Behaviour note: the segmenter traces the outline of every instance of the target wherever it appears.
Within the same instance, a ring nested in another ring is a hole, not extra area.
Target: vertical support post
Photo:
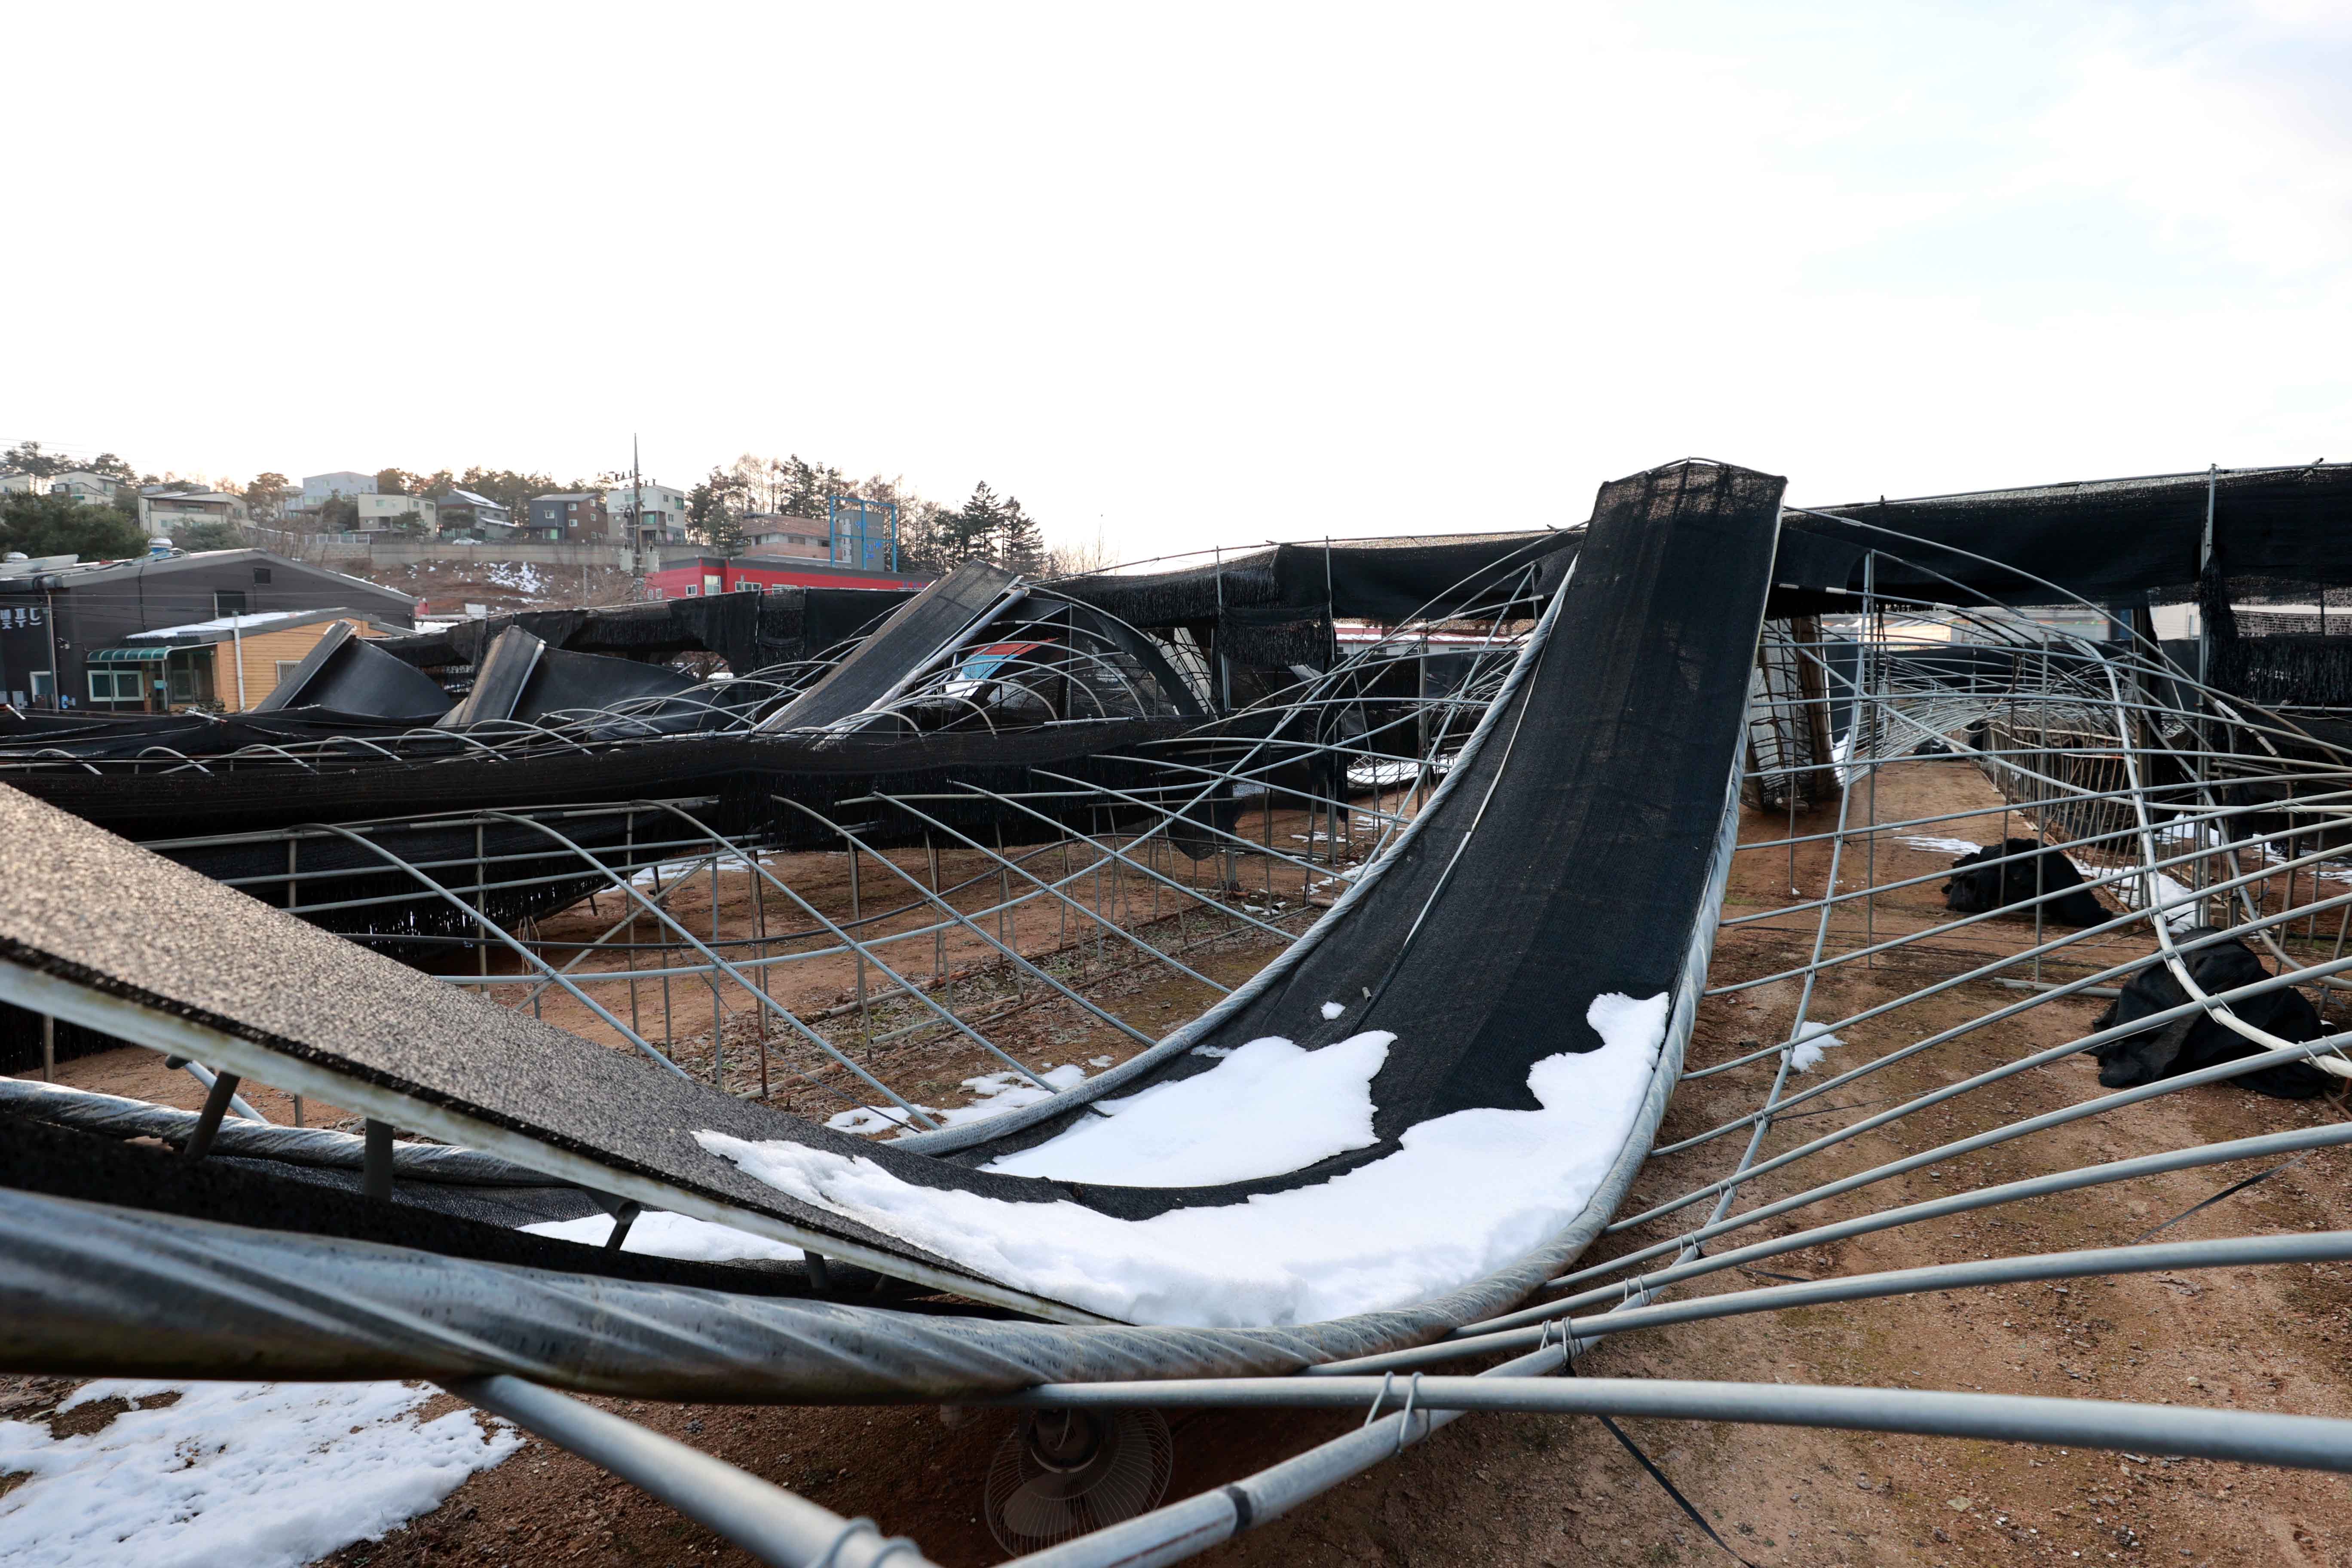
[[[1003,823],[1001,814],[995,825],[997,875],[999,885],[998,918],[999,940],[1009,949],[1017,952],[1017,923],[1012,909],[1008,870],[1004,857]],[[1019,964],[1011,964],[1009,970],[1016,999],[1023,994],[1022,971]]]
[[[723,1091],[723,1015],[722,995],[719,974],[714,972],[709,975],[713,1010],[713,1085]],[[713,855],[709,868],[710,938],[713,952],[718,950],[720,940],[720,922],[719,856]]]
[[[220,1124],[233,1100],[240,1081],[238,1075],[220,1071],[210,1087],[197,1123],[183,1151],[184,1158],[191,1163],[205,1157],[216,1136]]]
[[[675,1060],[674,1012],[670,978],[667,973],[669,948],[666,926],[656,926],[663,939],[656,948],[656,965],[661,973],[664,1057]],[[664,896],[661,879],[660,851],[656,845],[655,864],[652,868],[654,899],[657,903]]]
[[[391,1124],[369,1118],[364,1123],[362,1193],[364,1197],[388,1202],[392,1193],[394,1130]]]
[[[770,952],[764,910],[765,876],[760,873],[759,856],[753,851],[751,859],[752,872],[751,879],[753,900],[753,920],[760,962],[754,973],[763,994],[769,973]],[[761,1091],[762,1100],[770,1098],[768,1026],[768,1008],[755,997],[751,1004],[756,1024]]]
[[[635,954],[638,932],[638,902],[625,893],[629,911],[629,918],[624,941],[625,966],[630,976],[627,982],[629,999],[631,1031],[643,1037],[639,1014],[638,984],[635,977]],[[625,821],[625,873],[633,882],[635,872],[634,858],[634,835],[635,810],[632,806]]]
[[[1864,689],[1859,700],[1868,716],[1868,784],[1865,887],[1865,949],[1874,944],[1874,863],[1876,824],[1876,783],[1882,749],[1884,715],[1881,710],[1887,660],[1884,613],[1874,595],[1875,551],[1870,551],[1864,560]],[[1834,878],[1824,897],[1835,897]],[[1874,967],[1874,959],[1865,957],[1865,968]]]
[[[53,1016],[44,1014],[41,1020],[41,1051],[43,1081],[56,1082],[55,1039],[55,1019]]]
[[[947,983],[946,936],[944,924],[935,919],[933,982],[942,988],[943,995],[949,998],[945,1004],[952,1009],[951,993],[946,991]],[[932,834],[927,829],[923,837],[931,891],[935,900],[940,899],[942,888],[940,857]]]
[[[849,880],[852,915],[851,929],[857,931],[860,945],[856,954],[856,988],[860,1017],[860,1027],[870,1054],[871,1026],[868,1006],[866,963],[863,945],[868,939],[862,926],[862,893],[860,882],[860,866],[861,851],[856,841],[845,834],[845,839],[849,845]]]
[[[1214,655],[1217,666],[1219,703],[1219,713],[1230,712],[1232,705],[1230,674],[1231,667],[1222,618],[1223,607],[1222,575],[1222,549],[1218,546],[1213,553],[1214,567],[1213,575],[1215,591],[1218,625],[1214,639]]]
[[[478,820],[476,830],[477,874],[476,899],[476,912],[486,917],[486,863],[484,825]],[[486,977],[488,972],[488,961],[489,940],[486,930],[477,924],[472,932],[477,946],[478,975]],[[483,995],[488,996],[488,987],[483,987]]]

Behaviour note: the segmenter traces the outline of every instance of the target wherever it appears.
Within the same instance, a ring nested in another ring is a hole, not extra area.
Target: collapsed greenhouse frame
[[[1124,1378],[1094,1365],[1084,1378],[1036,1380],[1015,1391],[993,1393],[928,1384],[897,1397],[989,1399],[1063,1408],[1195,1404],[1253,1405],[1366,1405],[1365,1429],[1219,1491],[1178,1502],[1038,1556],[1052,1563],[1171,1561],[1267,1518],[1402,1448],[1462,1412],[1501,1409],[1668,1415],[1696,1419],[1759,1420],[2204,1454],[2263,1462],[2352,1470],[2352,1426],[2314,1418],[1885,1389],[1812,1389],[1541,1377],[1566,1369],[1579,1350],[1603,1336],[1670,1322],[1717,1319],[1831,1300],[1866,1300],[1903,1293],[2019,1280],[2079,1278],[2131,1270],[2352,1258],[2352,1236],[2298,1234],[1959,1262],[1885,1277],[1855,1276],[1666,1302],[1661,1299],[1684,1283],[1821,1241],[2154,1173],[2352,1142],[2352,1127],[2330,1127],[2160,1152],[2100,1166],[2058,1171],[1719,1250],[1715,1244],[1838,1193],[1853,1192],[1980,1148],[2025,1137],[2053,1123],[2048,1117],[2006,1125],[1734,1214],[1743,1189],[1858,1136],[2053,1061],[2175,1024],[2209,1018],[2262,1051],[2079,1103],[2063,1115],[2071,1121],[2302,1060],[2325,1072],[2342,1059],[2331,1039],[2284,1040],[2239,1016],[2237,1007],[2301,984],[2318,984],[2323,1013],[2351,962],[2342,952],[2352,893],[2325,893],[2322,872],[2345,849],[2337,819],[2347,784],[2347,753],[2297,723],[2204,684],[2166,658],[2141,630],[2120,647],[2062,637],[2019,641],[2013,627],[1980,617],[1982,576],[2008,573],[2027,580],[2003,596],[2012,603],[2077,602],[2078,595],[1955,545],[1841,514],[1831,521],[1876,536],[1859,559],[1864,591],[1849,600],[1862,631],[1844,649],[1784,618],[1768,637],[1747,711],[1748,740],[1769,731],[1770,743],[1748,748],[1732,792],[1794,805],[1808,781],[1822,810],[1835,801],[1835,829],[1738,842],[1726,856],[1792,857],[1801,841],[1830,845],[1830,870],[1822,894],[1767,910],[1707,921],[1710,945],[1725,932],[1791,921],[1807,954],[1784,971],[1694,988],[1712,997],[1791,978],[1802,994],[1782,1039],[1761,1043],[1751,1060],[1774,1064],[1760,1104],[1676,1144],[1632,1152],[1661,1158],[1712,1144],[1738,1152],[1727,1171],[1609,1225],[1612,1233],[1648,1227],[1657,1238],[1601,1263],[1560,1270],[1545,1287],[1556,1299],[1454,1325],[1430,1342],[1354,1355],[1297,1353],[1287,1376],[1182,1377],[1154,1358],[1149,1337],[1126,1342],[1122,1357],[1139,1370]],[[1904,931],[1891,915],[1887,936],[1879,937],[1880,900],[1929,878],[1877,878],[1875,855],[1884,835],[1987,816],[1986,809],[1885,824],[1874,809],[1882,775],[1895,767],[1948,765],[1954,756],[1975,766],[2000,787],[2005,847],[2010,810],[2034,826],[2034,844],[1991,860],[2037,866],[2053,843],[2115,863],[2092,867],[2087,884],[2133,906],[2096,926],[2052,935],[2041,911],[2063,894],[2047,890],[2023,901],[2035,924],[2030,945],[1995,943],[1975,966],[1948,973],[1867,1013],[1826,1019],[1807,1016],[1818,983],[1839,969],[1948,942],[1956,932],[2000,931],[1987,922],[2016,917],[2013,905]],[[483,1404],[594,1456],[774,1562],[916,1560],[908,1549],[684,1453],[499,1370],[433,1363],[433,1353],[412,1342],[408,1375],[442,1376]],[[2149,954],[2116,963],[2092,955],[2100,938],[2145,928],[2186,1000],[1910,1100],[1772,1155],[1763,1152],[1776,1123],[1869,1076],[1953,1039],[2130,978],[2149,965]],[[1798,1049],[1811,1040],[1895,1014],[1915,1001],[1979,981],[2012,982],[2019,999],[1801,1089],[1790,1082]],[[18,966],[7,971],[10,1000],[103,1021],[123,1037],[201,1058],[187,1026]],[[935,921],[870,944],[836,927],[826,934],[918,1005],[949,1013],[914,980],[915,965],[888,965],[882,946],[938,940],[950,930],[984,939],[991,916],[1012,911],[1013,900],[965,910],[916,877],[907,892]],[[1976,623],[1995,648],[2010,641],[2009,673],[1991,692],[1958,688],[1887,631],[1925,616]],[[2252,938],[2277,964],[2261,982],[2210,994],[2200,988],[2187,961],[2197,952]],[[1303,901],[1316,878],[1311,825],[1305,858],[1276,852],[1270,796],[1262,843],[1210,821],[1191,825],[1225,854],[1264,857],[1268,894],[1276,864],[1298,870]],[[428,1144],[393,1150],[388,1139],[310,1134],[307,1142],[375,1173],[431,1160]],[[1084,843],[1096,858],[1078,876],[1114,868],[1179,895],[1186,885],[1158,871],[1155,848],[1138,858],[1130,843],[1086,834],[1062,842]],[[717,948],[673,928],[678,950],[697,950],[702,963],[665,970],[665,980],[727,975],[750,997],[759,992]],[[1449,756],[1435,749],[1375,759],[1372,781],[1385,763],[1415,770],[1417,786],[1454,772],[1465,745]],[[11,1194],[8,1227],[29,1247],[43,1234],[56,1254],[55,1231],[40,1223],[47,1204]],[[1144,802],[1159,820],[1139,840],[1165,839],[1179,830],[1194,798],[1173,793],[1166,800]],[[1352,823],[1366,815],[1343,791],[1324,797],[1300,791],[1302,805]],[[755,885],[766,887],[756,846],[711,841],[704,858],[745,858]],[[1428,1376],[1424,1369],[1497,1354],[1510,1358],[1470,1378]],[[1482,704],[1477,690],[1448,700],[1448,711],[1497,710],[1512,689],[1507,680]],[[186,1134],[192,1142],[238,1131],[211,1105]],[[1288,707],[1314,714],[1345,703],[1312,682]],[[1391,851],[1407,824],[1375,805],[1372,830]],[[486,933],[529,959],[529,937],[482,920]],[[1242,926],[1243,913],[1193,883],[1188,896]],[[125,1226],[152,1247],[168,1238],[171,1226],[153,1220]],[[1851,889],[1839,868],[1857,847],[1865,864],[1861,889]],[[1543,645],[1538,635],[1513,646],[1514,668],[1525,669]],[[1686,1068],[1687,1079],[1717,1077],[1744,1064],[1738,1058]],[[629,899],[635,861],[611,871],[614,891]],[[1263,786],[1244,766],[1200,775]],[[1131,792],[1096,793],[1096,805],[1132,808]],[[2183,909],[2202,913],[2198,934],[2174,931]],[[363,1301],[378,1278],[361,1268],[350,1278]],[[1880,593],[1883,574],[1900,576],[1905,589],[1896,599]],[[1023,901],[1056,897],[1078,913],[1085,900],[1033,889]],[[1847,715],[1840,747],[1828,711],[1842,703]],[[1770,668],[1775,656],[1800,678],[1775,684]],[[857,1332],[870,1332],[873,1309],[852,1309]],[[1290,935],[1277,921],[1257,921],[1257,936]],[[997,853],[994,864],[1009,879],[1020,858]],[[1840,932],[1837,922],[1860,913],[1860,932]],[[866,1258],[886,1276],[903,1260]],[[240,1265],[257,1268],[263,1249],[248,1249]],[[1923,592],[1931,581],[1945,582],[1948,599]],[[1108,936],[1114,925],[1096,906],[1091,916]],[[1914,749],[1927,740],[1945,749],[1921,757]],[[866,850],[845,831],[852,863]],[[2108,773],[2083,784],[2085,762]],[[970,1025],[940,1018],[936,1026],[965,1032]],[[488,886],[486,864],[478,860],[477,889]],[[1214,891],[1222,896],[1237,879],[1219,876]],[[1858,835],[1850,818],[1859,805],[1866,818]],[[1043,990],[1053,977],[1040,969],[1030,976]],[[1694,1209],[1706,1215],[1695,1223],[1672,1217]],[[2314,955],[2323,936],[2334,942],[2326,958]],[[2320,917],[2332,914],[2337,930],[2323,933]],[[1012,967],[1026,962],[1017,951],[1002,954]],[[1310,752],[1330,749],[1318,741],[1295,743]],[[1335,908],[1321,918],[1334,923],[1347,913]],[[828,1331],[853,1331],[835,1317]],[[971,1282],[932,1279],[950,1289]],[[864,1392],[887,1396],[879,1382]],[[2297,876],[2308,889],[2296,900]]]

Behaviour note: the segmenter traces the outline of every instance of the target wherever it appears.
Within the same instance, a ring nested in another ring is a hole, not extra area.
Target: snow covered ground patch
[[[470,1475],[500,1463],[520,1447],[520,1436],[503,1423],[486,1432],[469,1409],[420,1422],[416,1413],[434,1393],[398,1383],[336,1384],[165,1383],[103,1380],[80,1388],[60,1410],[116,1397],[137,1404],[176,1393],[177,1402],[125,1411],[94,1432],[59,1438],[40,1423],[0,1420],[0,1473],[29,1477],[0,1499],[0,1559],[18,1568],[100,1568],[136,1563],[142,1568],[293,1568],[362,1539],[373,1540],[436,1506]]]
[[[982,1120],[1039,1102],[1086,1079],[1088,1075],[1082,1067],[1074,1064],[1039,1068],[1034,1077],[1049,1087],[1042,1088],[1028,1076],[1010,1070],[962,1079],[961,1086],[971,1093],[974,1100],[963,1107],[944,1109],[917,1106],[941,1126],[953,1126]],[[895,1130],[920,1131],[897,1106],[863,1106],[842,1111],[824,1123],[830,1130],[860,1135]],[[1097,1065],[1109,1066],[1108,1058],[1097,1058]]]
[[[664,1211],[641,1212],[623,1242],[622,1251],[676,1259],[724,1263],[752,1259],[798,1260],[804,1256],[799,1247],[719,1224]],[[527,1233],[602,1247],[608,1237],[615,1221],[602,1213],[570,1220],[541,1222],[521,1227]]]
[[[1933,853],[1947,853],[1956,856],[1975,854],[1985,847],[1971,840],[1931,836],[1897,836],[1896,842],[1904,847]]]
[[[2199,924],[2203,906],[2196,891],[2163,871],[2149,873],[2154,886],[2154,901],[2162,910],[2167,927],[2178,932]],[[2105,889],[2128,910],[2142,909],[2140,878],[2129,876],[2105,884]],[[2069,856],[2070,863],[2087,879],[2115,876],[2118,870],[2128,870],[2129,867],[2096,867]]]
[[[1067,1201],[1013,1202],[903,1183],[869,1160],[779,1142],[753,1142],[707,1131],[695,1134],[704,1150],[795,1198],[866,1223],[1002,1282],[1127,1321],[1196,1325],[1265,1325],[1313,1321],[1424,1300],[1503,1268],[1558,1235],[1591,1200],[1630,1134],[1665,1037],[1670,999],[1602,994],[1586,1012],[1603,1045],[1590,1053],[1561,1053],[1535,1063],[1527,1079],[1538,1110],[1472,1109],[1432,1119],[1404,1132],[1394,1152],[1315,1184],[1225,1205],[1181,1208],[1143,1221],[1119,1220]],[[1204,1087],[1189,1104],[1198,1116],[1213,1116],[1231,1101]],[[1207,1072],[1167,1088],[1205,1083],[1244,1061],[1244,1047]],[[1277,1051],[1240,1070],[1288,1070]],[[1196,1127],[1190,1135],[1204,1145],[1216,1130]],[[1369,1053],[1370,1034],[1343,1044]],[[1173,1114],[1159,1132],[1178,1137]]]
[[[1312,1052],[1276,1036],[1248,1042],[1203,1073],[1151,1086],[1132,1096],[1096,1101],[1102,1115],[1084,1117],[1062,1134],[1033,1147],[999,1157],[982,1168],[994,1173],[1108,1185],[1160,1186],[1213,1185],[1292,1172],[1324,1158],[1373,1144],[1371,1082],[1395,1037],[1373,1030]]]
[[[1825,1049],[1840,1047],[1846,1043],[1822,1025],[1809,1023],[1799,1035],[1791,1054],[1791,1070],[1801,1073],[1811,1072],[1821,1061]]]
[[[642,868],[632,876],[632,882],[638,886],[652,886],[657,883],[665,888],[683,878],[709,875],[712,868],[710,858],[705,858],[663,862],[658,866]],[[744,875],[751,868],[747,859],[740,855],[723,855],[718,858],[717,869],[722,875]]]
[[[529,562],[516,563],[500,562],[490,563],[484,574],[490,583],[517,591],[528,596],[540,596],[546,591],[547,584],[538,574],[533,563]]]

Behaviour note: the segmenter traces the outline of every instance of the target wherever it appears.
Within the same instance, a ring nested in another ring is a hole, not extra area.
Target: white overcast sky
[[[2352,454],[2352,6],[2341,4],[1427,5],[17,5],[5,26],[0,132],[15,177],[0,272],[0,433],[186,474],[487,465],[577,476],[625,462],[635,431],[650,474],[680,484],[740,452],[800,453],[955,500],[985,478],[1066,538],[1103,534],[1129,558],[1213,543],[1581,520],[1600,480],[1690,453],[1790,475],[1792,499],[1814,501]]]

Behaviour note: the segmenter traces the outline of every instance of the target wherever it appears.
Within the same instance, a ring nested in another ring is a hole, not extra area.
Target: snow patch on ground
[[[961,1085],[973,1095],[973,1102],[960,1108],[917,1107],[942,1126],[954,1126],[984,1119],[1042,1101],[1087,1079],[1085,1068],[1073,1064],[1038,1069],[1035,1077],[1050,1087],[1042,1089],[1029,1076],[1010,1070],[962,1079]],[[834,1131],[860,1135],[895,1130],[920,1131],[920,1127],[910,1127],[906,1113],[895,1106],[864,1106],[846,1110],[828,1119],[824,1125]]]
[[[1791,1068],[1795,1072],[1809,1073],[1820,1063],[1825,1049],[1841,1047],[1846,1043],[1822,1025],[1808,1024],[1799,1035],[1791,1054]]]
[[[706,858],[661,863],[657,866],[642,868],[633,875],[631,880],[635,886],[652,886],[657,881],[665,888],[683,878],[709,875],[711,869],[710,859]],[[739,855],[725,855],[718,858],[717,869],[722,875],[745,874],[750,868],[750,861]]]
[[[2162,910],[2167,927],[2177,931],[2198,925],[2203,904],[2195,890],[2163,871],[2149,873],[2154,885],[2155,901]],[[2136,875],[2105,884],[2105,889],[2128,910],[2141,910],[2140,881]],[[2105,868],[2089,865],[2071,856],[2069,860],[2086,879],[2115,875],[2117,870],[2129,868]]]
[[[100,1380],[82,1386],[60,1409],[118,1397],[135,1403],[177,1393],[176,1404],[126,1411],[95,1432],[56,1439],[42,1423],[0,1420],[0,1473],[29,1476],[0,1500],[0,1559],[18,1568],[100,1568],[134,1563],[143,1568],[295,1568],[360,1540],[373,1540],[436,1506],[468,1476],[500,1463],[520,1447],[520,1436],[503,1423],[486,1433],[471,1410],[459,1409],[425,1423],[415,1415],[435,1392],[394,1383],[338,1384],[171,1383]]]
[[[537,596],[545,593],[547,585],[538,574],[533,563],[529,562],[516,563],[500,562],[489,564],[484,572],[485,580],[494,584],[517,591],[528,596]]]
[[[1108,1185],[1167,1187],[1218,1184],[1296,1171],[1324,1158],[1375,1143],[1371,1084],[1395,1036],[1374,1030],[1311,1052],[1276,1036],[1250,1041],[1203,1073],[1151,1086],[1132,1096],[1096,1101],[1102,1115],[1087,1117],[1052,1140],[995,1159],[982,1168],[994,1173]]]
[[[1895,842],[1904,847],[1934,853],[1948,853],[1957,856],[1975,854],[1986,846],[1969,840],[1931,836],[1897,836]]]
[[[1327,1001],[1321,1005],[1320,1011],[1322,1018],[1327,1021],[1336,1020],[1345,1013],[1344,1005],[1334,1001]]]
[[[720,1263],[756,1259],[800,1260],[804,1255],[799,1247],[719,1224],[664,1211],[641,1212],[625,1239],[621,1251],[668,1258]],[[526,1233],[602,1247],[615,1223],[611,1216],[601,1213],[571,1220],[541,1222],[521,1227]]]
[[[779,1142],[751,1142],[707,1130],[695,1135],[704,1150],[797,1199],[864,1222],[1004,1283],[1127,1321],[1198,1325],[1267,1325],[1319,1321],[1426,1300],[1501,1268],[1556,1236],[1590,1201],[1630,1132],[1664,1040],[1670,999],[1603,994],[1593,1000],[1585,1016],[1604,1043],[1593,1052],[1557,1054],[1534,1064],[1527,1079],[1539,1110],[1474,1108],[1430,1120],[1404,1132],[1396,1152],[1314,1185],[1252,1197],[1242,1203],[1180,1209],[1142,1221],[1118,1220],[1070,1202],[1013,1202],[905,1184],[869,1160]],[[1234,1068],[1244,1047],[1186,1083],[1202,1083]],[[1231,1102],[1210,1090],[1192,1104],[1204,1116]]]

